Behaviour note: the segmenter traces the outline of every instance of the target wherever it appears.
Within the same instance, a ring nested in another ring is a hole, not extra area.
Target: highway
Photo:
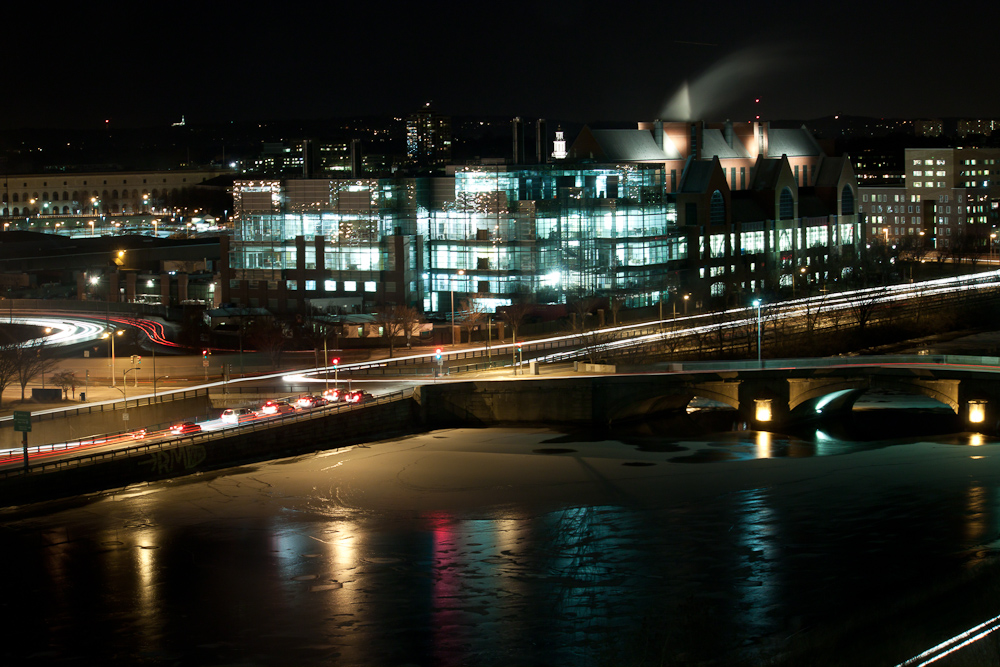
[[[751,306],[717,313],[701,314],[610,327],[584,332],[489,345],[443,346],[439,360],[435,351],[340,365],[261,374],[226,381],[204,382],[197,376],[206,372],[198,355],[171,356],[159,355],[160,369],[151,372],[140,386],[138,372],[114,389],[95,384],[88,405],[107,405],[151,397],[152,377],[159,376],[159,394],[175,390],[177,386],[220,391],[240,391],[241,386],[270,387],[275,398],[288,395],[282,390],[293,384],[300,389],[315,385],[314,393],[320,393],[337,379],[343,382],[364,382],[371,394],[380,395],[434,381],[450,381],[459,376],[436,378],[437,372],[480,371],[483,377],[509,377],[516,367],[534,361],[550,365],[564,363],[590,356],[610,354],[642,346],[660,345],[671,336],[680,338],[717,331],[719,327],[734,330],[755,326],[759,311]],[[886,305],[920,298],[930,303],[946,303],[961,293],[999,287],[997,270],[972,275],[794,299],[764,306],[766,312],[759,315],[768,322],[825,316],[848,311],[865,301]],[[58,348],[105,344],[106,318],[57,313],[46,317],[35,313],[20,313],[10,321],[51,329],[44,342]],[[30,460],[52,460],[132,446],[139,442],[161,441],[174,437],[165,424],[140,436],[127,432],[92,436],[83,440],[29,448]],[[179,348],[167,336],[161,323],[114,317],[114,326],[139,326],[151,345]],[[89,373],[91,368],[104,369],[104,378],[108,379],[110,358],[79,359],[73,358],[64,364],[71,369],[86,365],[81,374]],[[214,415],[191,415],[207,433],[226,428]],[[22,449],[0,451],[0,468],[22,464]],[[116,375],[130,367],[127,359],[117,359]],[[66,409],[34,410],[33,415]],[[365,375],[366,380],[354,380],[354,375]]]

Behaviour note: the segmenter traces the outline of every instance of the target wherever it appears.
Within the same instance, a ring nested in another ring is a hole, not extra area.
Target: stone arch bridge
[[[695,397],[704,397],[735,408],[745,420],[759,425],[830,419],[851,409],[860,396],[873,389],[929,397],[973,424],[995,425],[1000,417],[1000,359],[973,357],[993,363],[950,363],[929,357],[913,357],[903,361],[893,357],[871,357],[862,359],[767,361],[764,368],[687,368],[671,371],[473,381],[421,386],[418,392],[421,409],[428,424],[571,423],[604,425],[664,412],[685,410]]]

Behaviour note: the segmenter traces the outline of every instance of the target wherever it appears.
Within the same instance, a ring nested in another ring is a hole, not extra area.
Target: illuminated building
[[[1000,149],[982,148],[914,148],[905,150],[905,174],[903,186],[862,187],[859,207],[867,240],[881,238],[889,244],[896,244],[909,237],[923,236],[922,247],[941,250],[956,250],[970,241],[985,250],[988,239],[998,221],[1000,209]]]
[[[182,200],[186,190],[198,187],[225,172],[218,170],[178,170],[172,171],[129,172],[94,172],[82,173],[9,175],[0,180],[0,197],[4,217],[74,215],[155,213],[172,207],[176,201]]]
[[[656,304],[681,290],[700,301],[727,299],[735,302],[754,292],[791,285],[792,275],[819,283],[839,278],[825,269],[831,254],[852,251],[860,236],[854,209],[857,187],[849,159],[826,157],[805,130],[771,130],[765,123],[736,128],[732,124],[656,123],[633,130],[584,130],[556,164],[508,165],[499,160],[446,168],[446,175],[402,178],[237,181],[235,185],[235,231],[224,276],[222,301],[280,312],[302,312],[329,307],[361,313],[380,303],[402,303],[430,311],[448,311],[452,292],[460,299],[475,298],[487,311],[512,302],[520,293],[533,293],[541,302],[564,302],[584,295],[615,296],[632,308]]]
[[[430,110],[430,102],[424,108],[406,118],[406,137],[407,153],[410,158],[418,164],[427,165],[445,164],[451,160],[451,147],[452,141],[450,117]]]

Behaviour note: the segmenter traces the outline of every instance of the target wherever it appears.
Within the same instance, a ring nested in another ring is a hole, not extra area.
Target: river
[[[741,430],[728,413],[707,411],[606,433],[567,433],[541,428],[447,430],[3,511],[0,543],[5,579],[0,606],[4,664],[359,665],[895,664],[997,613],[994,574],[1000,527],[1000,471],[996,438],[959,431],[954,419],[935,410],[857,411],[834,429],[776,433]]]

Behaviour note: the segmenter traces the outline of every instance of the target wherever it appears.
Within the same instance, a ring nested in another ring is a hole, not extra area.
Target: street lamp
[[[690,296],[689,294],[685,294],[683,297],[684,303],[684,315],[687,316],[688,314],[688,303]]]
[[[454,303],[454,279],[451,282],[451,323],[452,327],[451,336],[451,341],[454,345],[455,312]],[[466,273],[461,269],[457,271],[457,275],[462,276]]]
[[[169,378],[169,375],[167,375],[156,377],[154,373],[153,386],[153,393],[154,397],[156,396],[157,392],[157,381],[163,379]]]
[[[754,299],[753,304],[756,309],[757,325],[757,346],[758,366],[762,368],[761,341],[761,308],[762,304],[760,299]]]
[[[120,336],[123,334],[123,330],[114,330],[105,333],[101,338],[106,338],[109,340],[110,358],[111,378],[112,382],[111,386],[115,388],[115,361],[114,342],[115,336]]]

